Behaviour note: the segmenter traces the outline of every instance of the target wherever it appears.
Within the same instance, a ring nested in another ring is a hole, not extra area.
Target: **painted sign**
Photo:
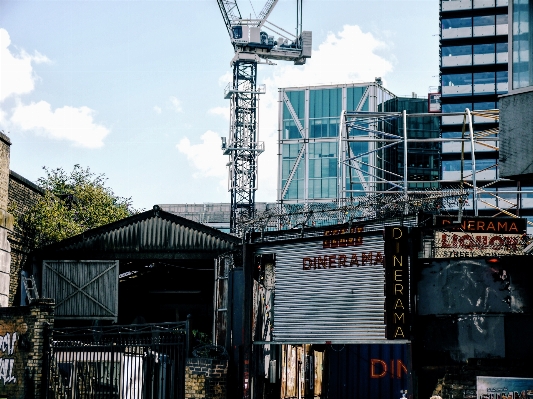
[[[386,335],[387,339],[409,339],[409,263],[408,256],[409,252],[408,231],[406,227],[398,226],[387,226],[385,229],[385,263],[386,285]]]
[[[441,94],[439,93],[429,93],[428,96],[428,112],[431,113],[437,113],[441,112]]]
[[[396,399],[402,396],[402,391],[411,397],[411,387],[410,350],[408,345],[391,343],[387,345],[373,344],[344,345],[340,346],[333,345],[327,348],[329,374],[328,398],[387,398]]]
[[[527,243],[523,241],[521,234],[499,234],[477,233],[453,232],[435,232],[434,240],[435,242],[435,249],[434,258],[471,257],[496,256],[507,255],[521,255],[523,250]]]
[[[323,248],[335,248],[342,247],[359,246],[363,244],[363,236],[359,236],[344,238],[338,238],[330,239],[325,237],[352,233],[361,233],[365,230],[363,226],[356,226],[358,227],[345,228],[326,230],[324,234],[325,238],[323,241]]]
[[[434,223],[435,227],[441,227],[449,231],[482,233],[491,234],[519,234],[526,233],[527,225],[526,219],[520,218],[513,218],[473,217],[463,217],[459,223],[457,217],[447,216],[435,216]]]
[[[477,379],[477,399],[533,399],[533,378],[494,377],[478,376]]]

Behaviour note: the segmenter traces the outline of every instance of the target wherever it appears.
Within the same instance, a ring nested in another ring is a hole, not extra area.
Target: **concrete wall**
[[[533,104],[533,92],[524,93],[504,96],[500,99],[500,141],[499,164],[501,177],[512,178],[518,180],[533,180],[533,116],[531,112],[531,104]]]
[[[45,358],[44,351],[44,330],[47,325],[53,326],[53,315],[54,307],[53,300],[47,299],[41,299],[26,307],[9,307],[0,309],[0,339],[2,344],[0,348],[0,398],[18,399],[27,398],[43,399],[43,363]]]

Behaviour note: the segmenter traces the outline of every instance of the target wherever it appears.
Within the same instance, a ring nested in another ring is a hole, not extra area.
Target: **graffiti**
[[[15,375],[15,357],[16,351],[21,335],[26,334],[28,328],[27,324],[21,321],[13,322],[0,321],[0,380],[4,385],[17,383],[17,379]]]
[[[17,380],[15,376],[13,376],[13,370],[14,360],[13,358],[9,358],[5,359],[3,358],[1,359],[0,360],[0,381],[3,381],[4,385],[12,383],[16,383]]]

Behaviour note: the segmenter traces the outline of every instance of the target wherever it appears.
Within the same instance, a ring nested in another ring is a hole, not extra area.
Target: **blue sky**
[[[136,208],[148,208],[157,203],[228,202],[226,160],[220,149],[220,137],[228,135],[230,101],[223,98],[223,89],[231,79],[230,62],[233,52],[216,0],[120,1],[0,0],[0,128],[11,138],[11,169],[32,181],[43,175],[42,167],[71,169],[75,163],[108,176],[108,185],[120,196],[131,197]],[[260,101],[260,140],[265,141],[266,151],[259,159],[259,189],[256,196],[257,201],[274,201],[276,197],[277,88],[282,87],[372,81],[378,76],[382,77],[386,88],[398,95],[427,94],[429,87],[438,85],[438,0],[377,0],[363,1],[303,0],[303,29],[313,31],[313,56],[304,67],[286,63],[259,67],[259,83],[266,83],[267,91]],[[295,27],[295,0],[280,0],[269,20],[291,32]],[[259,12],[265,2],[245,0],[239,3],[243,15]]]

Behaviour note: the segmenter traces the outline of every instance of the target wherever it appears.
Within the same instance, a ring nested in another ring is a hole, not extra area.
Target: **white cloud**
[[[182,105],[180,100],[174,96],[171,96],[170,99],[169,99],[172,105],[172,107],[174,111],[179,113],[183,112]]]
[[[376,77],[384,77],[393,70],[392,55],[388,55],[389,60],[377,54],[388,50],[390,45],[377,39],[370,33],[364,33],[357,25],[345,25],[340,33],[329,33],[325,41],[319,45],[305,65],[301,66],[281,62],[273,68],[271,77],[262,80],[266,85],[266,94],[260,96],[260,140],[265,142],[265,152],[260,155],[258,165],[259,187],[257,194],[257,201],[272,201],[276,199],[277,192],[278,166],[277,152],[278,126],[278,88],[359,82],[373,82]],[[267,73],[267,66],[260,69],[259,74]]]
[[[50,61],[47,57],[37,52],[33,56],[22,50],[19,54],[12,54],[9,48],[11,44],[10,36],[6,30],[0,28],[0,58],[1,62],[0,75],[0,102],[13,95],[19,95],[29,93],[34,89],[36,77],[32,67],[32,63],[45,63]]]
[[[374,81],[375,77],[384,77],[392,71],[394,56],[388,53],[391,45],[379,40],[370,33],[364,33],[357,25],[346,25],[339,33],[329,33],[324,42],[319,45],[305,65],[297,66],[280,61],[276,66],[259,66],[259,78],[267,87],[266,94],[260,95],[259,135],[258,140],[265,142],[265,152],[260,155],[258,163],[259,189],[257,193],[257,201],[274,201],[276,197],[278,166],[277,152],[278,88],[338,83],[365,82]],[[219,135],[213,132],[208,132],[202,136],[203,144],[191,145],[189,139],[183,139],[178,145],[178,149],[187,155],[188,159],[199,172],[197,176],[220,176],[222,184],[227,184],[227,175],[224,165],[227,158],[221,155]],[[229,110],[222,107],[209,109],[210,114],[229,115]],[[227,84],[233,78],[229,71],[219,79],[219,83]],[[387,53],[387,59],[377,53]],[[262,75],[268,73],[269,77],[261,79]]]
[[[187,156],[189,162],[198,172],[193,174],[193,178],[212,177],[222,178],[228,176],[225,165],[227,161],[221,150],[221,139],[219,134],[210,130],[201,135],[201,144],[192,144],[188,138],[184,138],[175,146],[179,151]],[[220,181],[225,187],[227,183],[225,179]]]
[[[225,119],[229,120],[230,114],[230,108],[229,106],[227,107],[215,107],[208,110],[209,115],[210,114],[222,116]]]
[[[233,76],[231,71],[228,71],[218,79],[218,82],[219,86],[224,87],[225,87],[229,84],[227,83],[231,83],[233,79]]]
[[[93,119],[95,112],[89,108],[84,106],[77,108],[69,106],[58,108],[53,111],[50,104],[44,101],[27,105],[20,104],[15,108],[10,121],[24,130],[33,130],[40,134],[53,139],[70,141],[79,146],[90,148],[95,148],[103,146],[103,140],[110,132],[106,127],[96,124]]]
[[[161,114],[162,113],[162,109],[158,106],[154,106],[153,109],[157,114]]]

